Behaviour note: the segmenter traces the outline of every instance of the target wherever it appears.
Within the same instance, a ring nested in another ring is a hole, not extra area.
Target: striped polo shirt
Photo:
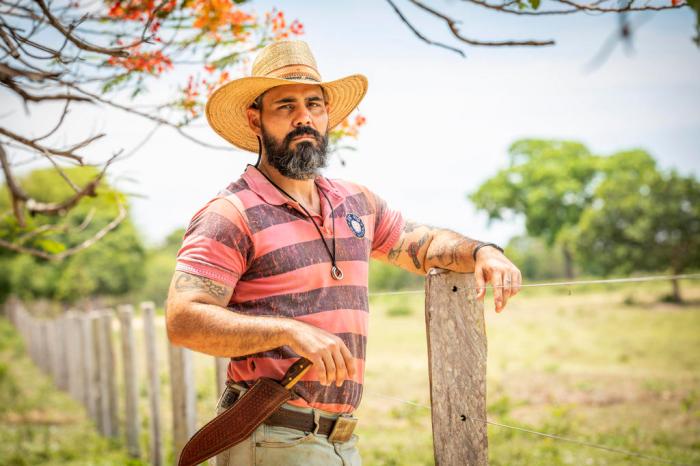
[[[321,195],[321,214],[314,217],[328,245],[332,249],[333,226],[331,208],[335,218],[336,262],[345,275],[342,280],[334,280],[330,274],[331,261],[317,230],[298,204],[281,193],[254,166],[248,166],[242,177],[223,190],[194,215],[185,233],[182,246],[178,253],[176,270],[212,279],[234,288],[228,307],[231,311],[249,315],[292,318],[328,331],[342,339],[352,354],[357,370],[354,379],[348,379],[339,387],[321,385],[314,366],[294,388],[300,398],[292,400],[291,404],[340,413],[351,413],[359,404],[362,392],[368,321],[368,269],[370,256],[386,253],[397,241],[405,224],[402,215],[365,187],[345,181],[317,177],[314,181],[317,188],[325,193],[330,203]],[[228,379],[249,387],[261,376],[280,380],[288,368],[299,356],[286,346],[263,352],[232,358],[228,367]]]

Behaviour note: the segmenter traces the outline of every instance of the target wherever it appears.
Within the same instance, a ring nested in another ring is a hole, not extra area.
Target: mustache
[[[309,126],[301,126],[296,128],[286,135],[283,142],[283,145],[288,147],[292,140],[296,137],[307,135],[311,135],[319,144],[322,143],[322,137],[320,133],[313,128]]]

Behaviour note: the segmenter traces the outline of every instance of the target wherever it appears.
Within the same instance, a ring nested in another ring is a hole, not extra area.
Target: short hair
[[[250,108],[256,109],[261,111],[262,109],[262,101],[264,96],[269,90],[269,89],[264,92],[256,97],[250,105]],[[324,87],[320,85],[324,99],[324,103],[328,103],[328,96],[326,91]]]

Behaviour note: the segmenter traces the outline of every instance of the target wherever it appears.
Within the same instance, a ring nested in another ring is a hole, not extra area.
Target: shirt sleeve
[[[396,244],[404,227],[405,222],[403,216],[400,211],[390,208],[383,199],[370,191],[370,197],[374,200],[375,210],[375,221],[374,234],[372,244],[372,251],[371,256],[376,257],[384,255]]]
[[[245,271],[252,256],[253,247],[249,230],[245,219],[238,209],[230,202],[223,198],[215,198],[209,202],[192,217],[183,239],[183,243],[177,255],[176,270],[211,279],[234,288],[240,277]]]

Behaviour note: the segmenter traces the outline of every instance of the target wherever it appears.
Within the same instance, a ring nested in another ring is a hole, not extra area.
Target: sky
[[[461,20],[460,28],[466,36],[486,40],[521,39],[556,39],[553,47],[476,48],[454,41],[443,22],[424,14],[405,1],[396,3],[425,36],[463,49],[467,58],[421,42],[399,19],[386,1],[335,2],[290,0],[281,5],[288,19],[300,18],[325,81],[357,73],[368,76],[369,90],[359,109],[368,120],[355,144],[356,151],[343,153],[344,167],[335,155],[323,175],[363,183],[412,220],[449,228],[473,238],[505,244],[512,236],[523,233],[523,219],[516,218],[492,224],[470,204],[466,196],[507,164],[507,148],[519,138],[571,139],[585,143],[593,153],[604,155],[631,148],[642,148],[650,152],[664,169],[675,169],[682,173],[700,175],[700,51],[692,42],[694,17],[689,9],[633,16],[633,24],[640,23],[630,52],[618,43],[605,61],[593,71],[587,66],[616,31],[617,19],[612,15],[585,15],[533,18],[501,14],[453,1],[433,1],[429,4]],[[112,166],[110,181],[131,194],[132,217],[149,242],[155,244],[176,228],[185,226],[199,208],[225,186],[236,180],[257,155],[236,150],[218,151],[193,144],[166,127],[161,129],[133,156]],[[109,133],[89,152],[101,160],[118,148],[131,149],[152,130],[152,123],[107,108],[76,108],[66,140],[99,132]],[[20,100],[0,90],[2,123],[26,134],[39,134],[53,125],[56,107],[32,107],[29,116],[22,111]],[[227,145],[202,120],[191,132],[214,144]],[[280,4],[264,0],[250,4],[259,13]],[[165,83],[155,91],[166,92]]]

